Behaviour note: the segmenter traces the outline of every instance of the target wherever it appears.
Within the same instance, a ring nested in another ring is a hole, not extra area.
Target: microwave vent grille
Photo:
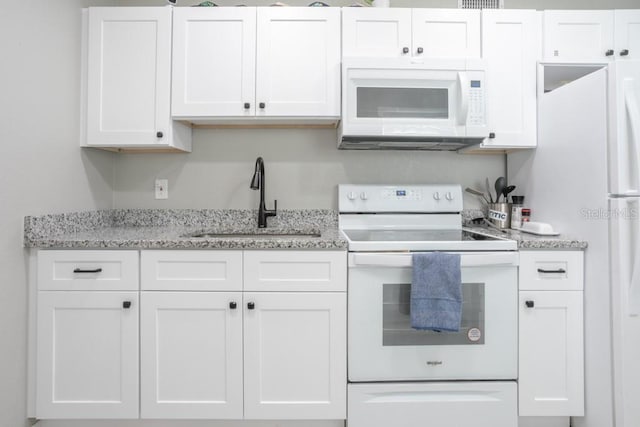
[[[463,9],[500,9],[504,8],[504,0],[458,0],[458,8]]]

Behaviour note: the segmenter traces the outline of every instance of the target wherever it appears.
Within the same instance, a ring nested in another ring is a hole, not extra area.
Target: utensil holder
[[[499,229],[506,229],[510,228],[511,224],[511,217],[512,203],[495,203],[488,205],[488,218],[492,224],[496,225]]]

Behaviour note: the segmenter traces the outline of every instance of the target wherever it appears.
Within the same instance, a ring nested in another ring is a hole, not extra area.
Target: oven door
[[[518,254],[514,252],[477,253],[461,253],[461,271],[463,297],[461,330],[457,332],[414,331],[410,326],[409,303],[412,274],[411,253],[349,253],[348,308],[348,356],[349,378],[353,382],[362,381],[511,379],[517,378],[517,325],[518,293],[517,276]]]

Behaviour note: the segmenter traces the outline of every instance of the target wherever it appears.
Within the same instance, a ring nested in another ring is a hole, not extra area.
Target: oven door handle
[[[349,253],[349,267],[412,267],[412,253]],[[461,267],[478,267],[501,266],[517,266],[519,263],[519,256],[517,252],[489,252],[485,253],[459,253],[461,256]]]

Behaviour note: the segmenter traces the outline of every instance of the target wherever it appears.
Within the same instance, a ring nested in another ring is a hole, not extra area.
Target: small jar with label
[[[512,200],[513,204],[512,203],[511,225],[511,229],[518,230],[521,228],[522,220],[522,212],[523,208],[522,208],[524,200],[524,196],[512,196]]]

